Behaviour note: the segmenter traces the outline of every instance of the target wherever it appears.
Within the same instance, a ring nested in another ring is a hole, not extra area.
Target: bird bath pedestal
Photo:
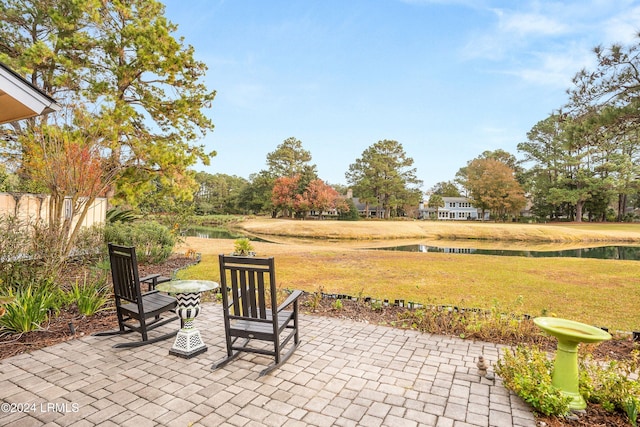
[[[579,384],[577,352],[579,343],[595,343],[611,339],[611,335],[603,330],[586,324],[569,320],[549,317],[539,317],[534,319],[534,323],[543,330],[558,339],[557,349],[552,380],[552,385],[560,390],[563,395],[571,397],[569,408],[573,410],[582,410],[586,408],[586,402],[579,392]]]

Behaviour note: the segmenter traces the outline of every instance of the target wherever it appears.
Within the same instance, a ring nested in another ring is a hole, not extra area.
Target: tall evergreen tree
[[[436,184],[429,190],[429,193],[439,195],[443,197],[461,197],[460,191],[456,185],[451,181],[444,181]]]
[[[527,190],[533,202],[532,210],[538,217],[553,219],[562,214],[561,209],[562,203],[550,198],[550,190],[558,186],[563,169],[564,148],[561,116],[553,115],[539,122],[527,133],[527,141],[518,144],[518,150],[525,154],[525,162],[531,166],[527,173]]]
[[[111,191],[118,199],[134,205],[148,193],[161,187],[168,196],[189,199],[196,184],[187,168],[199,161],[207,165],[213,152],[207,153],[203,145],[194,145],[195,141],[214,128],[203,112],[213,100],[216,92],[208,90],[201,81],[206,69],[205,64],[194,59],[194,50],[172,35],[178,28],[164,17],[164,6],[155,0],[100,1],[96,0],[4,0],[0,6],[0,60],[8,64],[67,107],[63,123],[69,128],[81,128],[94,135],[101,135],[101,154],[107,157],[106,172],[117,175],[117,184]],[[25,131],[20,125],[15,124],[10,128],[4,128],[4,155],[19,162],[23,151],[18,136]],[[37,127],[42,119],[27,121],[27,126]],[[23,168],[22,174],[29,177],[29,171]]]
[[[575,75],[573,81],[574,85],[569,91],[570,101],[565,107],[566,115],[581,123],[584,129],[589,129],[591,136],[600,135],[600,145],[593,148],[601,154],[600,171],[618,197],[618,219],[622,221],[629,197],[638,192],[640,171],[640,140],[638,136],[640,125],[640,34],[630,46],[615,44],[607,48],[600,46],[594,48],[597,64],[594,70],[583,69]]]
[[[375,200],[382,206],[384,218],[390,218],[392,210],[402,209],[407,205],[416,205],[420,200],[422,194],[418,187],[423,183],[416,176],[416,169],[412,167],[414,162],[412,158],[407,156],[401,144],[393,140],[382,140],[367,148],[355,162],[349,166],[349,170],[345,175],[348,182],[362,193],[356,193],[362,200],[363,196],[368,200]]]

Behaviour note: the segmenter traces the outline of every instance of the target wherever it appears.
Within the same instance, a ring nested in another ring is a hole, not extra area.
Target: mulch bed
[[[568,426],[573,427],[628,427],[631,425],[626,416],[622,414],[607,412],[601,405],[593,404],[589,404],[584,415],[579,415],[577,420],[570,420],[560,417],[537,417],[539,427],[564,427]]]
[[[50,318],[48,323],[41,326],[41,330],[17,335],[0,335],[0,360],[20,354],[29,352],[75,338],[102,331],[116,329],[118,324],[115,311],[111,310],[104,311],[90,317],[81,316],[74,306],[60,311],[59,315]],[[164,263],[160,265],[139,265],[139,273],[141,277],[155,273],[170,277],[175,270],[193,264],[195,259],[182,256],[172,256]],[[81,281],[85,274],[81,267],[72,267],[67,272],[69,284],[75,283],[76,279]]]
[[[117,328],[117,320],[114,310],[104,311],[90,317],[81,316],[73,306],[60,312],[58,316],[51,318],[47,324],[42,326],[42,330],[16,335],[0,335],[0,360],[94,333]],[[396,322],[400,313],[408,309],[401,307],[386,306],[379,310],[374,310],[362,304],[347,300],[342,302],[342,307],[338,310],[333,307],[335,300],[327,299],[315,300],[311,303],[312,295],[304,295],[301,309],[308,314],[348,319],[356,321],[393,326]],[[620,427],[630,425],[625,415],[609,413],[599,405],[589,404],[585,414],[580,415],[575,421],[559,417],[537,417],[538,426],[557,427],[565,426]],[[633,350],[638,348],[638,344],[628,339],[607,341],[593,347],[592,352],[594,358],[599,359],[607,358],[620,360],[628,358]],[[173,256],[161,265],[139,265],[140,277],[154,273],[170,277],[175,270],[195,263],[194,259],[182,256]],[[70,280],[75,281],[77,277],[82,277],[82,271],[69,272]],[[549,350],[555,350],[555,344],[549,340]],[[504,342],[501,344],[514,345],[519,343]]]
[[[92,333],[117,328],[117,320],[115,312],[110,311],[106,312],[102,312],[90,317],[86,317],[78,314],[77,310],[71,309],[69,310],[62,310],[59,315],[51,318],[48,323],[42,326],[42,330],[34,331],[17,335],[5,335],[0,337],[0,360],[20,354],[26,353],[72,339],[92,334]]]

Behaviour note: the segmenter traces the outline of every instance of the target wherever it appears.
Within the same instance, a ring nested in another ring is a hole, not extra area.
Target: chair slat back
[[[267,312],[275,313],[276,308],[275,273],[273,257],[268,258],[244,257],[220,255],[221,290],[223,299],[223,304],[232,316],[256,319],[267,319]]]
[[[141,293],[139,283],[139,278],[136,255],[134,247],[128,247],[120,246],[109,243],[109,255],[115,296],[130,302],[137,303],[141,297]]]

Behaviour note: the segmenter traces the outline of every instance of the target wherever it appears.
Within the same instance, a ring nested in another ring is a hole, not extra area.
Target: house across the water
[[[444,203],[444,207],[434,208],[428,207],[426,202],[421,202],[419,206],[419,212],[420,218],[426,219],[449,220],[482,220],[482,214],[481,210],[475,207],[472,200],[464,197],[442,197]],[[484,220],[489,220],[489,213],[487,210],[484,215]]]

